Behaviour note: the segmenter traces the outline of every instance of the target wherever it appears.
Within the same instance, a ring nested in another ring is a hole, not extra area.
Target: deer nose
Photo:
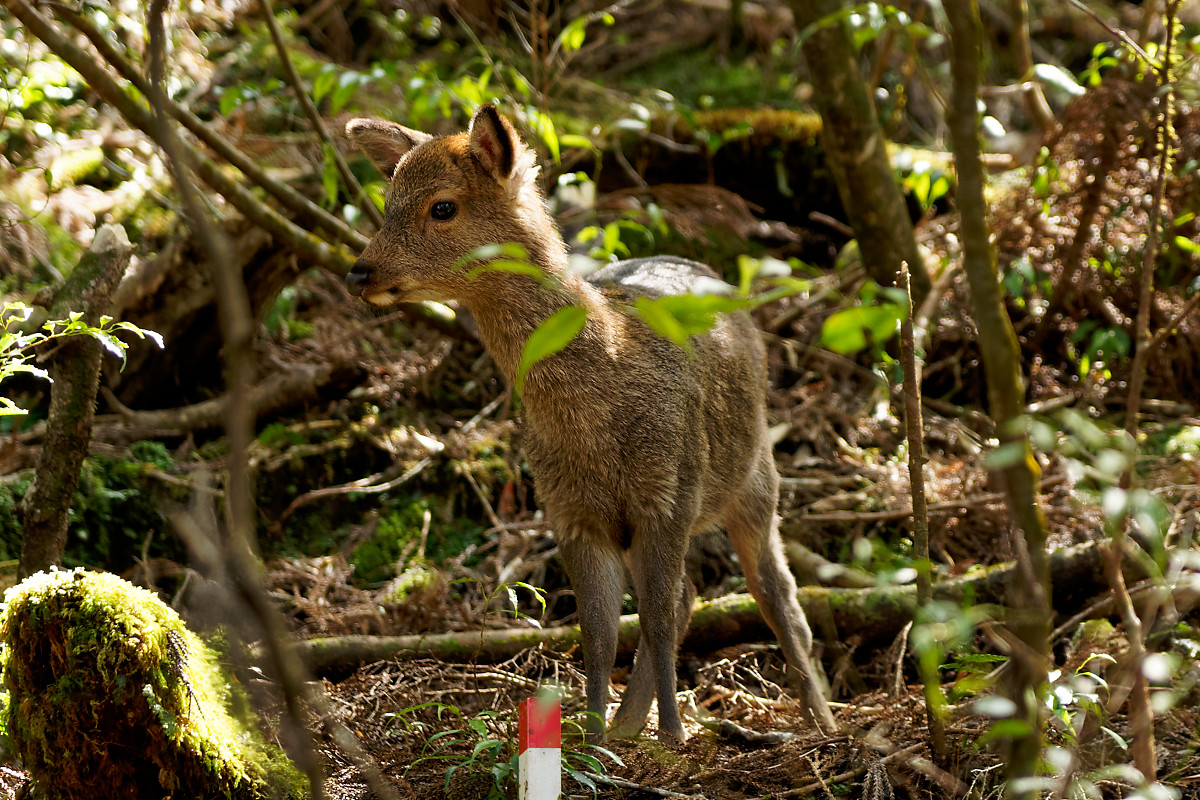
[[[345,283],[348,290],[355,296],[361,296],[362,292],[370,277],[372,270],[370,266],[365,264],[361,261],[357,261],[352,269],[347,275],[345,279]]]

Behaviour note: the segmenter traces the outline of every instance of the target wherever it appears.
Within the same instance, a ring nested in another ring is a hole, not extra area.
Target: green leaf
[[[884,343],[897,333],[904,312],[902,306],[887,304],[875,306],[857,306],[837,312],[826,319],[822,327],[821,343],[829,349],[842,354],[856,353],[868,346],[868,333],[875,345]]]
[[[690,336],[708,331],[715,324],[719,314],[732,312],[747,307],[748,301],[742,298],[716,294],[697,295],[691,294],[665,296],[658,298],[638,297],[634,308],[652,330],[690,351]]]
[[[1040,81],[1061,91],[1072,97],[1082,96],[1086,92],[1070,73],[1055,65],[1043,63],[1038,63],[1033,68],[1033,73]]]
[[[329,64],[324,66],[319,74],[313,83],[312,93],[314,102],[319,103],[323,97],[327,95],[337,82],[336,65]]]
[[[557,310],[546,319],[532,332],[523,349],[515,381],[515,390],[519,396],[522,393],[525,379],[530,369],[541,360],[562,350],[575,338],[584,327],[587,317],[586,311],[582,306],[570,305]]]
[[[1200,253],[1200,243],[1184,236],[1175,236],[1174,241],[1177,247],[1193,255]]]
[[[985,464],[989,469],[1002,470],[1015,465],[1026,458],[1028,451],[1026,442],[1022,441],[1004,443],[985,455]]]
[[[468,273],[468,278],[473,279],[483,272],[488,271],[504,272],[529,275],[540,280],[545,277],[545,273],[542,269],[527,261],[518,261],[507,259],[498,259],[481,264],[471,269]]]
[[[514,260],[527,260],[527,251],[521,244],[513,242],[502,244],[490,244],[479,246],[456,260],[452,266],[456,269],[465,267],[479,261],[486,261],[497,258],[503,257]]]
[[[568,53],[578,51],[584,43],[586,34],[586,27],[589,21],[588,16],[582,16],[574,19],[564,27],[559,35],[558,40],[563,51]]]
[[[1105,733],[1123,750],[1128,750],[1128,743],[1124,738],[1107,726],[1100,726],[1100,729]]]
[[[114,355],[120,358],[121,362],[121,368],[124,368],[126,361],[126,344],[111,334],[100,330],[95,330],[92,334],[94,338],[98,340],[104,348]]]
[[[594,780],[583,773],[569,767],[564,768],[574,780],[587,788],[592,790],[594,795],[597,793],[598,789]]]
[[[336,164],[336,160],[331,147],[327,144],[322,144],[323,161],[322,170],[322,183],[326,204],[332,208],[335,204],[338,197],[340,179]]]
[[[20,407],[7,397],[0,395],[0,416],[22,416],[27,415],[28,411]]]
[[[565,133],[558,136],[559,143],[561,147],[571,147],[592,150],[595,146],[590,139],[584,136],[576,134]]]

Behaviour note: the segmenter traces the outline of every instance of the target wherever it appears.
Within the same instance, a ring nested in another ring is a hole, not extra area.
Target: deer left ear
[[[521,145],[517,134],[511,123],[499,114],[494,105],[487,104],[480,107],[471,120],[469,131],[469,145],[472,156],[477,160],[487,173],[497,180],[503,182],[512,176],[516,162],[518,149]]]

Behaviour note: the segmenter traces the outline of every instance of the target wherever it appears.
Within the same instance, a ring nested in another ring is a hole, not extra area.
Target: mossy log
[[[187,629],[175,613],[150,593],[109,574],[79,571],[38,573],[7,592],[0,628],[5,646],[1,663],[8,697],[6,726],[13,746],[32,778],[36,797],[46,800],[201,798],[301,798],[307,785],[279,749],[267,743],[251,722],[237,719],[229,711],[233,683],[217,669],[215,654]]]
[[[302,654],[316,674],[334,677],[348,673],[360,665],[386,659],[431,656],[450,661],[502,661],[527,648],[541,645],[552,650],[566,651],[582,642],[578,625],[543,628],[521,628],[400,636],[346,636],[310,639],[302,644]],[[837,630],[843,638],[854,636],[865,642],[890,641],[914,615],[917,607],[915,585],[860,589],[836,589],[806,586],[799,590],[799,600],[810,619],[821,621],[821,630]],[[696,604],[689,631],[682,645],[685,650],[708,651],[732,644],[773,638],[751,595],[735,594]],[[1063,549],[1052,556],[1055,578],[1055,608],[1061,613],[1073,612],[1106,587],[1101,556],[1093,544]],[[1022,578],[1011,562],[934,584],[933,599],[975,604],[1001,601],[1009,584]],[[621,616],[618,646],[621,653],[631,653],[637,645],[640,630],[637,615]]]

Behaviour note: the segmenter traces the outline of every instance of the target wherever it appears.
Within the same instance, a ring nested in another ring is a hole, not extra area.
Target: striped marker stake
[[[524,699],[519,706],[519,800],[558,800],[561,795],[561,725],[559,700],[542,697]]]

